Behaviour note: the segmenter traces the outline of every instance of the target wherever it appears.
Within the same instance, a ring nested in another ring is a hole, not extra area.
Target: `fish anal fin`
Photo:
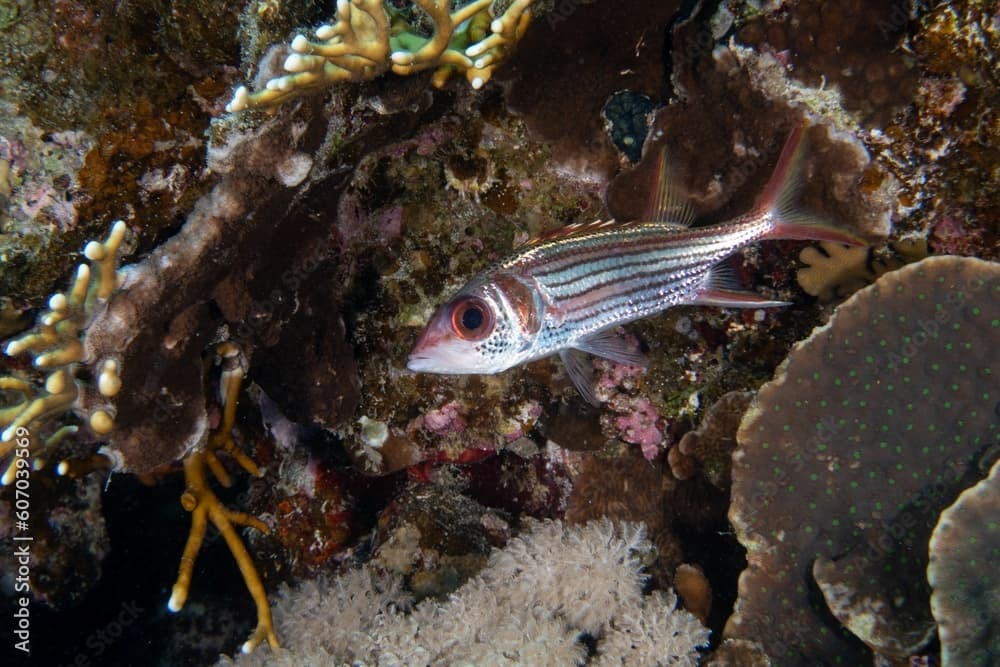
[[[679,186],[677,174],[670,166],[665,145],[659,153],[655,177],[646,214],[644,220],[652,222],[667,222],[689,227],[695,219],[695,212],[689,199]]]
[[[791,302],[772,300],[767,299],[753,292],[743,290],[735,291],[716,289],[708,289],[699,291],[694,299],[690,303],[697,305],[703,305],[730,308],[761,308],[782,307],[791,305]]]
[[[614,329],[610,329],[596,333],[578,341],[573,345],[576,349],[617,363],[644,368],[648,366],[648,360],[642,352],[635,344],[622,335],[618,334]]]
[[[565,349],[560,352],[560,357],[566,370],[567,375],[577,390],[588,403],[595,406],[601,405],[594,392],[595,382],[593,364],[590,358],[585,354],[573,349]]]
[[[691,303],[698,305],[706,305],[733,308],[762,308],[788,306],[790,302],[771,300],[765,298],[756,293],[743,288],[731,267],[724,265],[718,265],[711,269],[702,284]]]

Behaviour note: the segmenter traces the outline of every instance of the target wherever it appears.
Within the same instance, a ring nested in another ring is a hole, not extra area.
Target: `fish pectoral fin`
[[[571,381],[583,398],[590,404],[599,407],[600,403],[594,392],[594,371],[592,361],[585,353],[572,349],[566,349],[560,352],[560,357]]]
[[[622,364],[647,368],[648,360],[638,347],[612,329],[594,334],[578,341],[573,345],[578,350]]]
[[[767,299],[751,291],[736,291],[713,288],[708,288],[698,292],[696,296],[690,303],[697,305],[704,305],[731,308],[760,308],[781,307],[791,305],[792,302],[772,300]]]

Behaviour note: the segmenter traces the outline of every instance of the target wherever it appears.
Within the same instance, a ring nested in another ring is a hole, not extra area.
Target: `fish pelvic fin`
[[[586,402],[594,406],[599,406],[600,402],[595,393],[595,380],[593,366],[590,357],[584,353],[574,349],[565,349],[560,352],[560,356],[566,371],[567,375],[577,390]]]
[[[763,218],[769,221],[769,228],[763,238],[774,240],[797,240],[826,241],[853,246],[868,246],[868,242],[858,234],[848,229],[834,225],[798,208],[796,201],[803,182],[803,165],[807,142],[805,138],[807,124],[804,119],[795,126],[787,139],[771,177],[758,199],[751,216],[755,218]]]
[[[613,329],[598,332],[576,342],[574,347],[579,350],[621,364],[645,368],[648,366],[648,360],[643,353],[623,336]]]
[[[573,348],[566,348],[559,353],[568,376],[582,397],[591,405],[598,406],[600,402],[595,393],[595,380],[593,363],[590,355],[601,357],[616,363],[644,368],[648,367],[648,360],[639,349],[614,330],[606,330],[594,334],[576,342]]]

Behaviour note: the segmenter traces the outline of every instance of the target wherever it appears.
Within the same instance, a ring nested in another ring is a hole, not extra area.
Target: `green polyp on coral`
[[[726,629],[727,636],[758,641],[782,665],[812,665],[836,654],[852,665],[871,660],[860,639],[877,654],[897,659],[919,652],[936,629],[928,604],[930,589],[924,575],[928,541],[938,513],[979,477],[999,449],[1000,427],[995,418],[997,357],[990,341],[997,337],[992,322],[1000,316],[1000,264],[951,256],[930,258],[890,272],[840,305],[827,325],[796,345],[771,382],[763,386],[741,424],[733,464],[731,520],[747,551],[748,566],[739,579],[739,598]],[[825,617],[832,613],[845,628],[831,633]],[[818,588],[824,597],[817,601],[810,591]]]
[[[254,107],[270,107],[314,89],[323,89],[342,82],[371,80],[391,69],[395,74],[406,75],[435,68],[431,84],[441,88],[454,71],[462,71],[473,88],[480,88],[489,80],[495,67],[506,58],[510,50],[522,37],[530,21],[532,0],[515,0],[499,11],[500,0],[475,0],[452,11],[450,0],[415,0],[414,4],[432,23],[430,36],[423,34],[418,21],[395,7],[384,7],[382,0],[338,0],[335,22],[315,30],[316,42],[299,35],[289,44],[293,53],[286,58],[283,67],[287,74],[268,80],[264,89],[251,93],[241,85],[225,109],[231,113]]]
[[[937,624],[941,646],[941,662],[943,666],[983,667],[996,664],[1000,657],[1000,634],[996,631],[1000,622],[1000,577],[996,565],[1000,560],[1000,461],[993,465],[989,477],[962,493],[956,502],[942,513],[930,541],[930,557],[927,574],[932,589],[931,608]]]
[[[119,250],[127,228],[124,222],[117,221],[104,242],[90,242],[83,252],[91,264],[80,264],[67,293],[58,292],[50,297],[47,310],[41,314],[34,329],[8,342],[3,351],[11,358],[26,353],[32,355],[34,367],[47,374],[41,386],[16,375],[0,376],[0,395],[20,395],[21,400],[0,409],[0,461],[8,460],[21,433],[30,440],[29,450],[36,459],[36,467],[43,465],[46,452],[67,434],[66,429],[59,429],[43,438],[42,428],[60,414],[80,407],[80,388],[75,378],[81,363],[86,362],[82,337],[98,310],[104,306],[118,285],[116,266]],[[105,399],[112,399],[120,391],[121,384],[118,361],[104,358],[95,364],[98,394]],[[96,405],[91,401],[84,418],[96,435],[106,435],[114,426],[114,411],[110,404]],[[8,485],[13,479],[16,462],[11,459],[0,481]]]

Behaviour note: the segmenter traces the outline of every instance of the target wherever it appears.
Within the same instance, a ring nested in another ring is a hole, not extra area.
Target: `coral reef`
[[[5,4],[10,23],[0,30],[0,87],[4,92],[3,119],[0,123],[0,161],[9,168],[9,206],[0,215],[0,249],[5,261],[0,264],[0,292],[16,299],[19,305],[39,305],[55,283],[63,279],[69,256],[87,239],[102,235],[112,220],[123,218],[136,233],[138,246],[144,251],[176,229],[180,220],[212,183],[213,175],[204,168],[204,137],[215,98],[226,90],[232,73],[226,68],[239,54],[238,24],[241,6],[201,0],[120,4],[111,0],[19,1]],[[128,66],[107,67],[110,62]]]
[[[720,489],[729,489],[731,482],[731,455],[736,446],[736,430],[753,397],[752,392],[740,392],[725,393],[707,410],[698,428],[684,434],[676,446],[670,450],[670,463],[674,476],[681,480],[689,478],[699,469],[713,485]]]
[[[955,281],[996,269],[949,258],[902,267],[927,253],[1000,258],[997,231],[997,28],[995,6],[975,0],[867,5],[854,0],[779,2],[402,1],[281,2],[17,0],[0,6],[0,337],[48,343],[0,361],[0,431],[27,427],[33,438],[33,511],[33,663],[196,664],[240,645],[282,640],[241,661],[380,659],[367,636],[414,648],[414,622],[454,639],[456,619],[480,619],[510,587],[480,591],[503,547],[530,517],[553,518],[544,558],[513,539],[510,555],[560,571],[588,555],[571,524],[606,517],[647,524],[656,557],[643,548],[644,592],[673,587],[720,641],[710,664],[813,664],[936,659],[935,627],[950,663],[965,661],[963,641],[989,645],[993,626],[965,621],[983,607],[969,592],[967,542],[952,548],[961,565],[940,561],[933,598],[923,571],[935,524],[959,541],[970,532],[957,511],[979,512],[970,494],[939,522],[938,512],[983,477],[995,454],[995,406],[970,388],[993,394],[996,369],[988,358],[996,300]],[[478,270],[527,240],[569,223],[643,215],[658,150],[665,146],[703,225],[747,209],[761,188],[788,126],[804,116],[812,123],[802,198],[805,208],[879,243],[862,254],[786,241],[750,248],[728,266],[734,279],[790,306],[766,311],[683,307],[626,328],[650,360],[647,370],[595,363],[603,407],[582,404],[559,365],[545,360],[490,377],[430,377],[406,372],[404,354],[438,302]],[[628,619],[577,619],[578,603],[483,630],[464,658],[487,663],[500,651],[523,658],[636,662],[673,620],[704,636],[665,591],[641,595],[630,555]],[[90,266],[91,276],[45,308],[46,294],[66,283],[85,238],[101,238],[116,218],[129,229],[117,249]],[[749,553],[747,566],[728,520],[732,437],[748,398],[810,331],[830,317],[832,323],[794,351],[746,418],[735,470],[732,517]],[[106,302],[69,307],[115,254],[135,258]],[[263,111],[225,114],[232,89],[251,79]],[[164,610],[163,587],[184,547],[176,604],[191,590],[183,615]],[[227,357],[222,396],[216,397],[218,344],[237,343],[242,355]],[[11,488],[0,489],[0,535],[11,536]],[[560,649],[539,658],[524,633],[552,639]],[[269,623],[267,598],[284,581],[288,590]],[[132,624],[111,643],[93,643],[123,619]],[[252,369],[237,409],[235,376]],[[725,640],[721,631],[738,593],[741,599]],[[292,36],[332,18],[313,39]],[[478,87],[444,84],[456,72]],[[298,96],[340,81],[333,94]],[[585,586],[598,577],[567,576],[567,584]],[[464,607],[435,597],[458,594]]]
[[[905,35],[907,17],[899,17],[903,5],[888,3],[865,3],[854,0],[838,0],[831,2],[772,3],[773,8],[740,23],[736,35],[739,42],[759,52],[771,55],[787,65],[799,82],[811,88],[830,90],[839,97],[844,108],[864,124],[877,125],[890,120],[897,111],[911,102],[916,88],[917,74],[903,52],[895,47]]]
[[[311,42],[299,34],[290,44],[293,54],[284,59],[283,69],[289,73],[268,80],[262,89],[252,94],[240,86],[225,109],[231,113],[259,106],[274,106],[313,88],[325,88],[341,82],[373,79],[390,69],[401,76],[433,68],[432,85],[441,88],[454,71],[462,71],[473,88],[479,89],[489,80],[495,68],[522,37],[531,19],[533,0],[514,0],[503,3],[493,0],[474,0],[453,10],[451,0],[417,0],[410,14],[383,0],[337,0],[336,22],[316,29],[317,42]]]
[[[505,95],[507,107],[522,118],[533,138],[551,144],[555,164],[568,175],[601,182],[612,176],[619,166],[619,156],[606,131],[602,113],[613,94],[625,91],[642,95],[653,101],[665,101],[667,92],[665,54],[668,48],[667,27],[683,3],[673,1],[650,3],[639,0],[617,2],[560,2],[529,30],[506,66],[496,76],[507,88]],[[634,137],[640,145],[643,138]]]
[[[372,565],[388,573],[404,576],[407,588],[417,601],[430,596],[441,598],[451,593],[484,566],[493,545],[503,544],[510,535],[509,517],[494,511],[461,494],[455,481],[438,479],[435,484],[419,483],[411,484],[402,490],[379,516]]]
[[[235,663],[281,665],[359,661],[371,664],[489,664],[512,661],[524,664],[650,664],[697,665],[699,648],[707,643],[708,631],[689,613],[675,609],[676,597],[669,591],[642,592],[642,562],[651,548],[640,525],[624,524],[617,529],[607,520],[568,528],[558,522],[531,522],[523,533],[491,553],[484,569],[443,602],[429,599],[413,607],[396,579],[369,567],[353,570],[332,579],[308,580],[294,589],[284,589],[274,608],[279,629],[289,640],[289,649],[240,657]],[[597,647],[589,651],[579,640],[582,631],[594,638]]]
[[[0,523],[0,541],[6,553],[13,554],[25,544],[24,537],[31,537],[30,548],[33,564],[26,579],[29,588],[14,589],[22,593],[30,591],[34,599],[53,609],[71,609],[93,592],[104,571],[104,561],[111,547],[106,523],[102,511],[102,481],[96,474],[80,479],[35,475],[31,481],[29,498],[33,506],[46,508],[44,516],[32,516],[23,524],[15,523],[15,507],[25,508],[24,486],[19,496],[14,485],[4,487],[0,493],[0,509],[3,513]],[[0,562],[0,578],[8,582],[25,582],[24,572],[18,573],[18,559],[10,558]]]
[[[844,631],[831,630],[810,600],[810,568],[836,618],[878,652],[901,658],[918,650],[935,631],[926,604],[930,592],[924,579],[926,544],[937,513],[973,480],[981,466],[992,463],[1000,433],[994,418],[996,359],[986,341],[995,337],[999,321],[1000,267],[980,259],[930,258],[889,273],[842,304],[828,324],[797,345],[771,382],[762,388],[740,427],[733,467],[731,520],[748,552],[748,568],[740,577],[740,596],[726,629],[726,636],[760,641],[769,654],[787,664],[810,664],[832,654],[859,663],[866,651]]]
[[[1000,634],[996,630],[1000,614],[997,595],[998,585],[996,571],[991,566],[1000,556],[1000,461],[996,461],[987,478],[963,492],[955,502],[943,512],[930,540],[930,557],[927,574],[932,589],[931,604],[942,647],[942,666],[957,665],[982,666],[995,663],[1000,655]]]

